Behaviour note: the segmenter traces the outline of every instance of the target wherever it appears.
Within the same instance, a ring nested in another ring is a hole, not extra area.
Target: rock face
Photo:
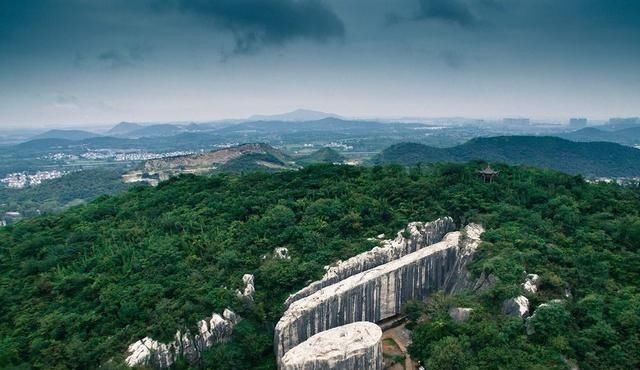
[[[356,322],[319,333],[312,336],[302,343],[288,351],[282,360],[281,370],[323,370],[327,369],[338,370],[367,369],[372,370],[383,370],[383,360],[381,344],[382,330],[375,324],[368,322]]]
[[[187,331],[184,335],[179,331],[176,332],[174,341],[169,343],[162,343],[147,337],[137,341],[129,346],[126,354],[125,362],[129,367],[140,366],[149,366],[157,368],[169,368],[180,356],[184,356],[190,363],[195,363],[200,357],[203,350],[214,344],[227,341],[231,336],[234,327],[237,322],[236,314],[226,308],[222,316],[218,314],[214,313],[209,320],[202,320],[197,323],[198,333],[194,335]]]
[[[484,229],[478,225],[469,225],[462,232],[452,232],[446,235],[442,241],[423,248],[409,247],[416,251],[412,253],[403,253],[402,257],[355,274],[324,287],[307,296],[292,303],[275,328],[275,351],[279,361],[292,348],[317,333],[358,321],[376,322],[400,314],[404,303],[412,299],[423,299],[435,291],[451,289],[458,285],[460,271],[466,270],[460,261],[468,259],[479,244],[479,238]],[[371,252],[367,252],[364,261],[368,261]],[[354,262],[349,265],[362,266]],[[388,255],[377,251],[381,256]],[[358,270],[363,267],[353,267]]]
[[[529,301],[526,297],[522,296],[517,296],[519,297],[512,298],[504,301],[502,309],[503,314],[508,315],[514,316],[518,316],[522,318],[528,316],[529,312]]]
[[[444,217],[431,222],[411,222],[405,230],[398,233],[395,239],[381,241],[380,246],[344,261],[339,261],[336,265],[329,268],[321,280],[315,282],[288,297],[284,306],[288,306],[293,302],[308,296],[323,288],[336,283],[349,277],[397,259],[441,240],[445,234],[456,229],[452,218]],[[377,237],[384,237],[383,233]]]

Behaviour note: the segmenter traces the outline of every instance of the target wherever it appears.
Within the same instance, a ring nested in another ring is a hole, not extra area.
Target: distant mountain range
[[[574,141],[587,142],[602,141],[613,142],[621,144],[634,146],[635,145],[640,145],[640,126],[636,126],[615,130],[605,130],[598,128],[591,127],[559,135],[557,136]]]
[[[107,133],[107,135],[112,136],[118,136],[125,135],[145,127],[137,123],[123,122],[122,122],[111,128]]]
[[[249,122],[263,122],[261,121],[296,123],[312,121],[317,121],[329,118],[341,119],[341,117],[335,114],[321,112],[311,110],[299,109],[294,111],[282,114],[270,115],[255,115],[243,120],[229,120],[217,122],[205,123],[196,123],[182,124],[172,123],[144,124],[125,122],[121,122],[109,130],[105,135],[126,138],[156,137],[163,136],[171,136],[187,132],[196,132],[213,131],[226,126],[232,126]]]
[[[336,114],[304,109],[297,109],[297,110],[290,112],[282,114],[268,115],[254,115],[248,118],[247,121],[288,121],[286,122],[295,121],[300,122],[321,120],[327,118],[343,118]]]
[[[464,144],[448,148],[437,148],[415,143],[402,143],[389,147],[373,158],[372,162],[378,164],[392,164],[413,165],[419,163],[450,162],[460,162],[472,160],[480,160],[555,169],[570,174],[581,174],[586,176],[609,177],[640,177],[640,150],[614,143],[596,142],[576,142],[554,137],[516,136],[499,136],[501,137],[481,138],[473,139]]]
[[[50,130],[35,136],[29,140],[53,139],[76,140],[82,140],[101,136],[101,135],[94,133],[82,130],[69,130],[53,129],[55,130]]]

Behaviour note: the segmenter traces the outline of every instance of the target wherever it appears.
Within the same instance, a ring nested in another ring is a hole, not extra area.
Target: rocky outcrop
[[[167,343],[161,343],[149,337],[146,337],[133,343],[129,346],[126,355],[125,362],[129,367],[140,366],[149,366],[155,368],[169,368],[179,357],[183,357],[191,363],[197,362],[204,350],[213,344],[228,341],[232,334],[233,328],[237,322],[237,315],[229,309],[225,309],[222,316],[216,313],[213,314],[209,320],[202,320],[197,323],[198,333],[193,335],[188,331],[184,333],[177,331],[173,342]]]
[[[541,280],[538,274],[528,274],[525,281],[522,285],[523,289],[528,293],[533,294],[537,293]]]
[[[327,369],[338,370],[366,369],[373,370],[383,370],[383,360],[381,344],[382,330],[375,324],[368,322],[356,322],[316,334],[286,353],[282,360],[281,370],[323,370]]]
[[[349,276],[292,303],[276,326],[275,333],[275,348],[278,360],[292,348],[317,333],[358,321],[376,322],[400,314],[405,301],[416,299],[423,299],[433,292],[465,284],[455,281],[461,278],[457,274],[465,268],[459,261],[468,259],[479,244],[479,238],[484,229],[478,225],[469,225],[461,232],[450,232],[441,241],[427,247],[423,245],[419,248],[401,243],[397,249],[403,245],[414,250],[413,254],[397,251],[402,257]],[[372,255],[381,255],[380,259],[390,258],[387,253],[377,251],[373,254],[366,253],[362,263],[350,262],[350,266],[354,266],[354,270],[362,269]],[[372,265],[377,260],[372,258]]]
[[[381,241],[380,245],[367,252],[360,254],[345,261],[339,261],[333,266],[329,267],[322,279],[311,284],[297,292],[289,296],[284,305],[288,306],[293,302],[311,295],[323,288],[336,283],[349,277],[397,259],[441,240],[446,233],[454,230],[455,226],[452,218],[444,217],[431,222],[411,222],[406,229],[398,233],[395,239]]]
[[[289,256],[289,252],[288,248],[284,247],[279,247],[274,249],[274,258],[278,259],[289,260],[292,258]]]
[[[473,293],[481,293],[489,290],[493,288],[498,282],[498,278],[493,274],[487,274],[483,271],[480,276],[476,281],[472,289]]]
[[[472,308],[453,307],[455,308],[451,308],[448,312],[449,316],[456,322],[460,323],[462,322],[466,322],[470,317],[473,310]]]
[[[238,290],[237,289],[236,293],[239,298],[247,299],[245,300],[253,301],[253,295],[255,294],[254,277],[252,274],[244,274],[242,279],[243,281],[244,287],[242,291]]]
[[[529,301],[526,297],[522,296],[517,297],[506,300],[503,302],[502,313],[506,315],[514,316],[518,316],[522,318],[529,316]]]

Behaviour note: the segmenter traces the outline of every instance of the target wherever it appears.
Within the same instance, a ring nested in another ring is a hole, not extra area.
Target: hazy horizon
[[[223,0],[111,0],[102,2],[45,0],[20,2],[0,0],[0,127],[104,127],[124,121],[138,122],[207,121],[247,117],[256,114],[277,114],[303,108],[359,118],[442,117],[492,118],[515,117],[560,121],[576,116],[595,120],[640,115],[640,42],[640,2],[621,0],[512,1],[488,0]]]

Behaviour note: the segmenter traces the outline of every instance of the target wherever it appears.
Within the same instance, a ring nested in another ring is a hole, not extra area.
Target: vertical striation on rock
[[[338,370],[367,369],[372,370],[383,370],[383,359],[381,345],[382,330],[375,324],[368,322],[356,322],[350,324],[331,329],[312,336],[302,343],[288,351],[282,360],[281,370],[323,370],[327,369]]]
[[[312,294],[293,302],[278,323],[275,330],[275,350],[279,362],[287,351],[317,333],[351,323],[361,321],[377,322],[401,313],[403,304],[410,299],[423,299],[433,292],[450,289],[458,285],[456,275],[465,269],[461,261],[466,261],[479,244],[479,238],[484,229],[478,225],[469,225],[462,232],[452,232],[446,235],[443,240],[426,248],[412,248],[417,251],[405,254],[400,258],[371,268],[324,287]]]
[[[454,230],[455,226],[452,217],[443,217],[431,222],[411,222],[405,230],[398,232],[396,238],[382,241],[379,247],[375,247],[371,250],[360,254],[345,261],[339,261],[336,265],[329,268],[321,280],[314,282],[301,290],[289,296],[284,305],[288,306],[293,302],[306,297],[325,287],[336,283],[349,277],[397,259],[441,240],[445,234]],[[383,233],[378,237],[384,237]]]

